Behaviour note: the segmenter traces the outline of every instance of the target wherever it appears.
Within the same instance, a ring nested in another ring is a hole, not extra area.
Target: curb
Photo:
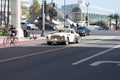
[[[34,42],[38,42],[46,40],[45,39],[45,37],[41,37],[43,38],[33,39],[19,39],[19,41],[16,45],[29,43]],[[4,46],[3,43],[0,43],[0,46]]]

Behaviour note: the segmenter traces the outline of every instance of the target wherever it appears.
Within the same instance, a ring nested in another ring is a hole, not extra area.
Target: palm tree
[[[50,23],[52,23],[52,19],[56,16],[57,16],[57,13],[55,9],[51,8],[50,8],[48,12],[49,12],[50,19]]]
[[[2,0],[1,1],[1,18],[0,27],[2,24]]]
[[[9,0],[8,0],[7,11],[7,28],[9,24],[9,18],[10,14],[9,9]]]
[[[116,23],[116,31],[118,28],[118,26],[119,14],[114,14],[114,18]]]
[[[4,2],[4,16],[5,28],[6,26],[6,0]]]
[[[116,31],[118,28],[118,21],[120,17],[119,18],[119,14],[111,14],[108,16],[110,19],[110,25],[111,27],[111,22],[114,18],[115,19]]]
[[[111,24],[111,22],[114,17],[113,14],[111,14],[108,16],[110,21],[110,25],[109,25],[111,29],[112,22]]]

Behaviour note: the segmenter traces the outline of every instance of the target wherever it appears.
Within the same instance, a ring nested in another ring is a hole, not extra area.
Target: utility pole
[[[41,36],[45,36],[45,10],[44,12],[45,6],[44,8],[45,4],[44,6],[45,0],[42,0],[42,31]]]
[[[51,0],[51,3],[53,3],[53,0]]]
[[[65,25],[66,15],[65,11],[67,10],[65,10],[66,0],[64,0],[64,27],[65,29]]]
[[[9,12],[10,14],[9,9],[9,2],[11,1],[8,0],[8,5],[7,9],[8,7],[7,14],[7,26],[9,26],[9,14],[10,16]]]
[[[2,0],[1,0],[1,27],[2,25],[2,12],[3,10],[2,11],[3,6],[2,5],[3,5]]]
[[[6,24],[6,0],[4,2],[4,19],[5,27],[7,27]]]
[[[88,3],[90,2],[86,2],[87,12],[86,18],[87,20],[86,19],[87,25],[88,27],[89,25],[89,19],[88,8],[90,4]]]

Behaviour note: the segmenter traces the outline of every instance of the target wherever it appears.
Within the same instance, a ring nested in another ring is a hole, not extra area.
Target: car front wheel
[[[53,43],[51,42],[47,42],[48,45],[51,45]]]
[[[79,37],[76,39],[76,43],[80,43],[81,39],[81,37]]]
[[[65,40],[65,45],[68,45],[69,43],[69,38],[67,38],[66,42]]]

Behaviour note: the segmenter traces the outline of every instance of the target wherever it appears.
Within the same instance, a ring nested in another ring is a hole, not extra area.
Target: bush
[[[104,21],[99,21],[94,24],[100,26],[103,28],[108,28],[107,25]]]
[[[7,34],[8,30],[9,29],[4,28],[0,30],[0,35],[1,35],[5,36]]]

